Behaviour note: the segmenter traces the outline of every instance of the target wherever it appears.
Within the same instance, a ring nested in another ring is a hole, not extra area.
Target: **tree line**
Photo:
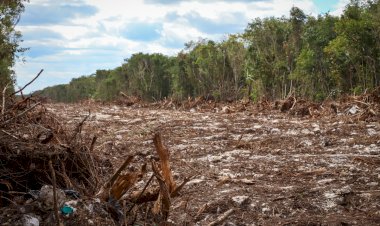
[[[7,93],[14,92],[15,74],[12,69],[17,59],[22,59],[22,53],[28,49],[20,47],[21,37],[22,37],[21,32],[17,31],[15,28],[20,19],[20,14],[25,10],[24,4],[28,0],[1,0],[0,3],[0,90],[1,94],[3,90]]]
[[[302,97],[318,101],[329,97],[333,98],[343,94],[358,94],[380,85],[380,5],[379,0],[364,1],[360,0],[352,0],[346,7],[342,15],[338,17],[326,14],[315,17],[306,14],[296,6],[292,8],[288,17],[271,17],[262,19],[258,18],[249,23],[243,33],[230,35],[224,40],[220,42],[204,39],[186,43],[185,48],[174,57],[156,53],[151,54],[137,53],[126,59],[122,65],[112,70],[99,70],[92,75],[73,79],[69,84],[48,87],[38,93],[54,101],[73,102],[89,98],[107,101],[113,100],[123,93],[150,101],[171,97],[180,100],[200,96],[222,101],[246,98],[256,100],[262,97],[270,99],[284,98],[290,93]]]

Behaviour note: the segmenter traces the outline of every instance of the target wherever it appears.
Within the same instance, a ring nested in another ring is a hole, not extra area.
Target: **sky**
[[[288,16],[292,6],[300,7],[306,14],[315,16],[319,14],[329,13],[335,15],[340,15],[349,0],[186,0],[38,0],[30,0],[16,28],[23,33],[23,41],[20,46],[30,48],[23,56],[25,62],[18,60],[14,69],[16,73],[17,86],[22,87],[31,80],[41,69],[45,70],[38,79],[23,91],[29,93],[53,85],[69,83],[72,78],[93,74],[99,69],[112,69],[122,65],[125,59],[138,52],[174,55],[184,48],[185,43],[205,38],[217,41],[223,40],[229,34],[243,32],[249,22],[256,18]]]

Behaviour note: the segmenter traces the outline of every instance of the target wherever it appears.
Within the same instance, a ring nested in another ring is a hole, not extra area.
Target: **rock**
[[[250,196],[236,196],[232,197],[232,199],[236,204],[241,205],[247,204],[249,197]]]
[[[22,225],[25,226],[39,226],[40,224],[40,220],[38,216],[35,216],[31,214],[25,214],[24,216],[23,214],[22,221]]]
[[[53,187],[50,185],[45,185],[41,188],[38,199],[41,203],[44,210],[51,210],[54,208],[54,204]],[[58,207],[62,206],[65,200],[65,194],[62,190],[58,189],[56,189]]]

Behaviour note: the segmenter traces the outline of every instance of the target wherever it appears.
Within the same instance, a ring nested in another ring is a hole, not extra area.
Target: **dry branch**
[[[28,83],[23,87],[17,91],[16,91],[9,96],[12,96],[23,91],[23,90],[37,79],[41,74],[44,70],[45,69],[41,69],[39,73]]]
[[[5,112],[6,101],[6,97],[5,94],[7,89],[9,85],[9,82],[4,88],[2,92],[2,110],[1,112],[3,116]]]
[[[192,177],[188,177],[190,178],[185,178],[183,182],[177,187],[175,189],[170,195],[171,197],[175,197],[179,195],[180,190],[190,181]]]
[[[137,198],[138,201],[142,196],[147,188],[154,177],[154,174],[152,174],[152,175],[146,184],[141,192],[139,192],[139,194]],[[136,202],[134,202],[132,206],[128,209],[127,213],[129,213],[133,208],[136,204]]]
[[[87,120],[90,115],[90,111],[89,114],[85,116],[82,120],[76,127],[74,131],[74,135],[73,133],[71,140],[74,141],[74,139],[81,131],[85,121]]]
[[[160,190],[159,195],[153,206],[152,213],[160,217],[162,221],[166,221],[169,215],[171,202],[170,197],[170,193],[167,185],[159,172],[158,168],[155,162],[152,161],[152,169],[154,173],[154,175],[157,179],[159,183]]]
[[[161,139],[161,135],[158,133],[156,133],[153,140],[154,142],[155,147],[160,159],[161,167],[162,171],[162,175],[169,189],[169,192],[172,193],[176,188],[176,184],[173,178],[172,173],[170,167],[169,157],[169,153],[168,149],[164,146]]]
[[[142,174],[138,172],[134,173],[129,173],[125,175],[120,175],[114,184],[112,185],[110,193],[111,197],[112,197],[117,200],[119,200],[123,195],[126,192],[142,177]]]
[[[109,180],[105,183],[97,194],[96,196],[97,196],[104,200],[108,200],[110,193],[110,189],[117,179],[122,171],[130,164],[133,159],[133,156],[128,156],[128,157],[122,165]]]
[[[231,209],[225,212],[214,221],[209,224],[208,225],[208,226],[212,226],[221,225],[221,223],[227,219],[234,211],[234,209]]]
[[[36,107],[42,103],[39,102],[35,104],[29,108],[15,116],[16,117],[11,118],[0,124],[0,128],[1,127],[7,124],[20,117],[24,115],[35,108]]]

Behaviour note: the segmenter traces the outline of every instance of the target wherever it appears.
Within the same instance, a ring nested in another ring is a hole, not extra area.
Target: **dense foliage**
[[[316,100],[322,100],[327,97],[333,97],[346,93],[359,93],[380,85],[380,4],[378,0],[366,1],[352,0],[340,17],[335,17],[327,14],[316,17],[306,15],[300,8],[292,7],[289,17],[256,19],[249,23],[243,34],[230,35],[227,39],[221,42],[215,42],[211,40],[201,40],[187,43],[182,51],[175,56],[167,56],[160,54],[147,54],[141,53],[133,54],[122,66],[112,70],[99,70],[93,75],[72,80],[70,84],[46,88],[41,93],[55,101],[71,102],[89,98],[104,100],[113,100],[121,93],[137,96],[146,100],[157,100],[167,97],[173,97],[177,99],[199,96],[209,97],[218,100],[230,100],[245,97],[256,99],[264,96],[270,99],[283,98],[292,92],[296,95]]]
[[[15,87],[13,87],[15,79],[14,78],[14,73],[11,69],[20,53],[24,52],[26,49],[19,46],[21,39],[21,33],[15,30],[15,26],[19,21],[21,13],[24,11],[24,4],[27,0],[1,0],[0,3],[0,88],[8,85],[8,90],[10,91]]]

